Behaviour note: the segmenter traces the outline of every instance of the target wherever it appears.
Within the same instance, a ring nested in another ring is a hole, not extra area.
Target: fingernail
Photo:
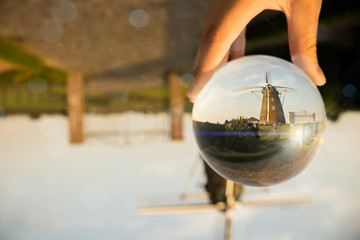
[[[194,103],[195,99],[193,96],[192,91],[192,89],[190,87],[190,85],[186,92],[186,96],[187,96],[190,102]]]
[[[192,89],[194,84],[194,83],[193,79],[189,84],[187,90],[188,91]]]
[[[326,82],[326,78],[320,66],[318,65],[317,64],[316,71],[318,75],[317,83],[315,83],[319,86],[321,86],[325,84]]]

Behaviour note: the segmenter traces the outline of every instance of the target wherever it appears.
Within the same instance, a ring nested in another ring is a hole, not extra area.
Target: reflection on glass
[[[277,58],[265,56],[249,56],[230,62],[217,71],[198,97],[193,108],[193,126],[195,135],[201,155],[214,170],[224,177],[240,184],[255,185],[273,185],[284,181],[296,175],[304,169],[315,155],[322,141],[326,120],[325,108],[321,97],[316,87],[302,71],[292,64]]]

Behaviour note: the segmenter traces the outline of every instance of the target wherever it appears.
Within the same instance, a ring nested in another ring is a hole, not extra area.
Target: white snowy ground
[[[67,122],[63,116],[45,116],[33,121],[26,116],[0,117],[0,240],[47,240],[140,239],[180,239],[222,239],[223,220],[220,212],[214,211],[173,215],[151,216],[136,216],[139,201],[149,198],[165,200],[180,195],[196,154],[196,146],[192,135],[190,117],[186,117],[186,140],[181,142],[155,141],[134,145],[120,146],[108,144],[101,141],[90,140],[79,146],[70,146],[67,142]],[[250,190],[243,198],[260,197],[264,198],[292,193],[311,193],[313,197],[312,203],[256,207],[239,206],[233,213],[234,222],[233,239],[348,239],[360,239],[360,112],[350,112],[342,115],[338,122],[328,122],[325,141],[318,154],[306,170],[290,181],[270,188],[268,194]],[[194,190],[201,190],[198,186],[204,182],[200,169]]]

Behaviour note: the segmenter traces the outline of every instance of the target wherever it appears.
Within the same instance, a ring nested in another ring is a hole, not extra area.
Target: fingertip
[[[186,91],[186,95],[190,102],[191,101],[192,102],[193,97],[191,91],[191,89],[189,89]]]
[[[321,86],[325,85],[326,81],[326,78],[322,70],[318,64],[316,64],[315,67],[309,68],[305,68],[304,70],[309,76],[311,78],[315,85],[320,86]],[[314,70],[311,70],[312,69]]]
[[[322,86],[326,84],[326,80],[320,80],[322,79],[318,80],[315,80],[314,83],[318,86]]]
[[[317,64],[316,71],[318,75],[317,79],[316,79],[315,83],[317,86],[321,86],[325,85],[326,81],[326,78],[320,66],[318,65]]]
[[[326,82],[326,78],[320,66],[319,66],[317,58],[311,58],[304,54],[299,54],[292,56],[293,63],[296,65],[306,73],[311,79],[315,85],[319,86],[323,86]]]
[[[317,70],[316,72],[306,72],[307,74],[311,79],[314,83],[314,84],[318,86],[322,86],[325,85],[326,81],[325,75],[321,72],[320,74]]]
[[[196,96],[194,96],[193,89],[193,82],[191,83],[190,84],[186,92],[186,96],[187,96],[190,102],[194,103],[196,98]]]
[[[320,78],[317,79],[313,82],[318,86],[322,86],[326,84],[326,79]]]
[[[202,72],[197,69],[199,68],[196,68],[193,75],[195,77],[194,78],[189,85],[189,86],[186,92],[186,96],[188,97],[190,101],[194,103],[195,100],[198,95],[202,90],[210,79],[212,75],[213,71]]]

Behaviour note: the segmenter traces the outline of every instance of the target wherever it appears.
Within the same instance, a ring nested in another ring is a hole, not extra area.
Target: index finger
[[[187,91],[187,96],[191,99],[195,98],[210,79],[213,73],[222,63],[226,62],[229,50],[231,45],[247,25],[249,21],[263,10],[262,1],[260,0],[214,0],[211,7],[200,39],[194,67],[194,79]]]

